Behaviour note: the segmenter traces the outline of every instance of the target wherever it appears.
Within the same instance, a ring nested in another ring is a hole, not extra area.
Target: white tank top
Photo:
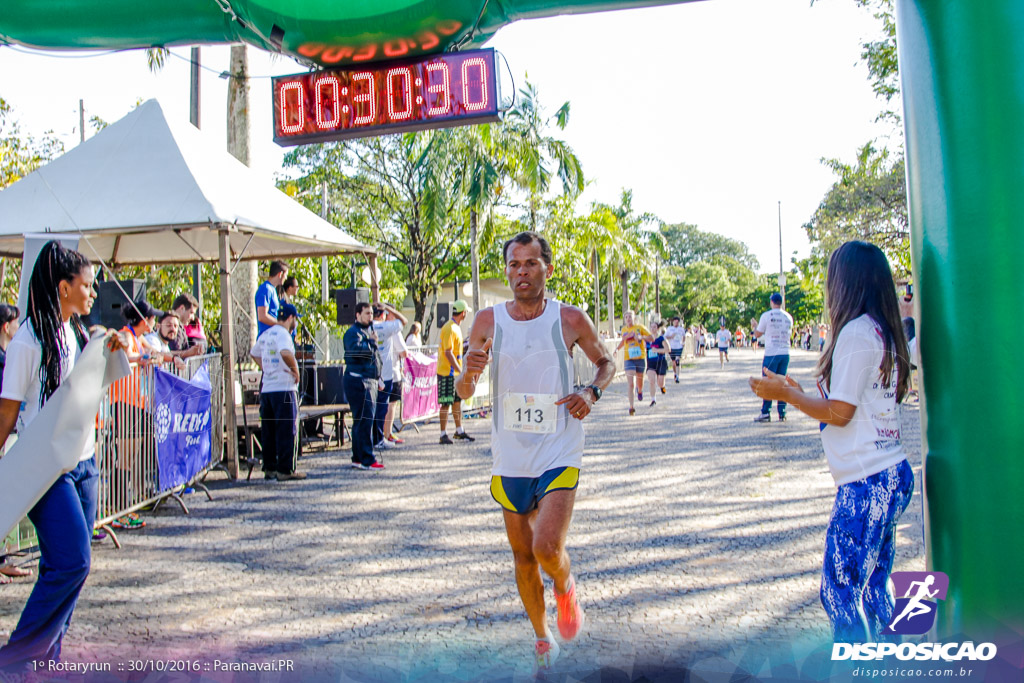
[[[582,423],[569,415],[565,406],[554,406],[553,402],[572,392],[573,362],[564,340],[559,302],[548,298],[543,312],[537,319],[517,322],[511,318],[504,303],[494,306],[494,332],[492,348],[491,390],[494,401],[492,420],[492,475],[515,477],[538,477],[546,471],[559,467],[581,467],[585,435]]]

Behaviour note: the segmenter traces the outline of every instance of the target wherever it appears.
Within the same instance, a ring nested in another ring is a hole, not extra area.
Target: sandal
[[[12,578],[18,578],[32,575],[32,571],[23,569],[12,564],[6,564],[1,566],[0,567],[0,576]]]
[[[132,513],[116,520],[111,523],[111,527],[116,529],[131,530],[142,528],[146,526],[146,522],[138,517],[136,513]]]

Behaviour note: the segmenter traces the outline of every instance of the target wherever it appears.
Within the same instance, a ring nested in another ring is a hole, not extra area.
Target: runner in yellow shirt
[[[621,339],[616,351],[625,347],[625,360],[624,364],[629,400],[629,415],[635,415],[634,400],[634,382],[636,387],[637,400],[643,401],[642,387],[644,375],[646,370],[646,342],[650,342],[655,339],[648,329],[635,321],[635,313],[629,309],[624,315],[624,325],[621,331]]]

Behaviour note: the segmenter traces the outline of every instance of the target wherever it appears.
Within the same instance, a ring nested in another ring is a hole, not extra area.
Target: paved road
[[[476,444],[437,445],[437,424],[402,433],[409,443],[385,455],[386,471],[364,472],[347,469],[348,452],[307,454],[300,464],[311,476],[303,482],[228,482],[212,474],[213,501],[190,495],[191,515],[185,516],[172,503],[149,515],[146,529],[121,533],[125,547],[97,546],[92,571],[64,646],[66,660],[124,662],[134,658],[203,657],[245,662],[291,657],[309,679],[317,674],[336,680],[518,680],[531,672],[532,634],[516,592],[499,509],[489,496],[489,421],[467,420]],[[570,681],[603,667],[627,680],[640,671],[668,671],[685,666],[698,673],[729,667],[714,655],[737,651],[747,643],[767,644],[828,637],[828,625],[817,598],[822,544],[834,489],[820,446],[817,423],[791,410],[788,423],[753,424],[759,404],[745,383],[759,369],[760,357],[741,349],[723,371],[716,354],[691,364],[654,409],[643,404],[634,418],[627,415],[624,381],[618,379],[587,421],[587,452],[570,535],[570,549],[588,621],[586,633],[563,649],[561,664]],[[916,495],[899,528],[897,570],[924,569],[920,495]],[[0,632],[6,638],[32,585],[25,580],[0,588]],[[904,408],[904,441],[920,485],[920,413],[914,404]],[[795,352],[790,372],[809,387],[817,353]]]

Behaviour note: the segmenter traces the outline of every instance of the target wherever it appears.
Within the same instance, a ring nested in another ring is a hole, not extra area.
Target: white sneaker
[[[386,440],[382,440],[382,441],[374,445],[374,450],[389,450],[397,447],[393,444],[392,444]]]
[[[535,672],[539,673],[550,671],[553,667],[560,654],[560,648],[557,642],[552,638],[548,639],[537,639],[535,646]]]

